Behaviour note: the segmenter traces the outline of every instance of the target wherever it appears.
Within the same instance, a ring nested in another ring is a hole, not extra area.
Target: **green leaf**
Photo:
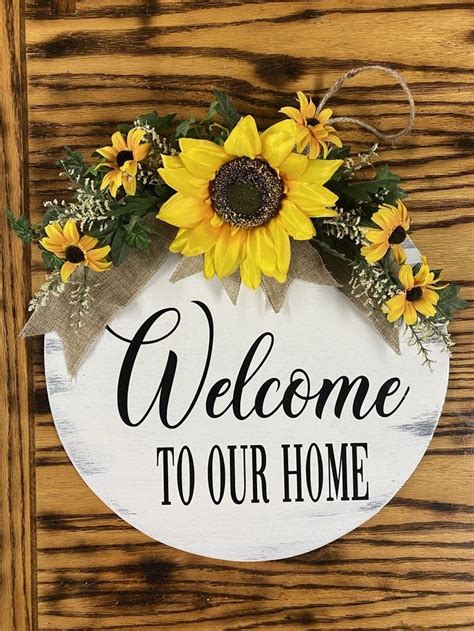
[[[176,128],[175,135],[178,139],[178,137],[187,137],[191,130],[196,124],[196,120],[194,116],[189,119],[182,121]]]
[[[126,258],[128,254],[129,249],[128,244],[124,241],[126,232],[121,226],[115,234],[112,239],[111,244],[111,257],[113,265],[116,266],[120,265]]]
[[[133,124],[127,123],[122,123],[117,126],[118,131],[124,136],[126,136],[130,130],[134,128]]]
[[[23,242],[28,244],[32,242],[37,236],[37,232],[34,226],[30,224],[26,217],[15,217],[10,209],[6,209],[6,213],[10,226],[13,231]]]
[[[438,291],[439,299],[436,307],[438,319],[444,319],[448,321],[452,320],[456,311],[462,309],[469,307],[469,302],[458,297],[460,287],[454,284],[450,284]]]
[[[328,152],[326,160],[327,159],[333,160],[338,159],[343,159],[347,158],[350,154],[351,147],[348,145],[344,145],[341,147],[331,147]]]
[[[126,228],[126,233],[124,237],[124,240],[127,245],[132,248],[136,248],[144,250],[148,250],[149,248],[151,237],[151,228],[146,224],[131,221],[129,225]],[[133,216],[131,220],[135,219]]]
[[[236,126],[240,119],[241,115],[231,101],[228,95],[215,88],[214,87],[213,92],[215,98],[215,102],[211,104],[217,113],[221,115],[225,125],[230,131]]]
[[[58,257],[53,253],[46,250],[42,250],[41,253],[44,264],[47,269],[56,270],[60,270],[64,262],[63,260]]]
[[[148,196],[141,197],[133,196],[127,196],[123,199],[125,203],[124,204],[114,203],[111,207],[110,211],[106,211],[106,215],[116,217],[135,214],[142,215],[146,214],[158,208],[160,200],[155,196]]]
[[[400,187],[401,178],[397,175],[391,172],[387,164],[377,169],[375,177],[372,180],[350,184],[347,187],[344,192],[347,197],[365,202],[372,202],[375,195],[383,192],[383,198],[378,201],[393,204],[399,199],[403,199],[407,194]]]
[[[176,115],[177,114],[168,114],[161,117],[156,110],[147,114],[141,115],[137,120],[139,124],[153,128],[158,134],[170,128]]]

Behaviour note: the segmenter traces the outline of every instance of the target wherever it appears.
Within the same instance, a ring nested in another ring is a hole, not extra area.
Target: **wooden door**
[[[473,310],[462,312],[451,327],[455,343],[447,402],[433,441],[419,468],[391,503],[366,525],[318,551],[287,561],[243,564],[204,559],[160,545],[121,521],[84,485],[62,449],[52,422],[44,381],[41,338],[26,344],[15,336],[25,320],[28,297],[42,282],[41,262],[10,235],[1,212],[2,354],[0,359],[2,574],[2,631],[30,629],[272,629],[473,629],[474,623],[472,588],[472,457],[468,454],[473,405]],[[405,177],[419,248],[472,298],[474,293],[473,237],[472,6],[457,0],[326,0],[322,2],[234,0],[4,0],[0,8],[2,92],[0,204],[39,219],[43,200],[62,196],[63,184],[54,165],[63,144],[86,151],[106,143],[115,123],[156,107],[164,111],[203,112],[213,84],[228,91],[240,106],[266,123],[297,88],[318,95],[350,66],[376,62],[391,64],[401,70],[412,87],[419,109],[415,133],[400,147],[383,151],[383,156]],[[339,114],[354,114],[388,129],[402,128],[406,114],[401,91],[386,78],[369,75],[357,78],[332,101]],[[373,141],[370,136],[347,127],[343,137],[357,148]]]

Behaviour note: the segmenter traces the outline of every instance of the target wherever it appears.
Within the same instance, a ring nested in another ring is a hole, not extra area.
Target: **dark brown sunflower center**
[[[128,150],[122,150],[117,154],[116,158],[116,162],[119,167],[123,166],[127,161],[132,160],[133,160],[133,152]]]
[[[406,292],[406,298],[409,302],[413,302],[421,298],[423,294],[423,292],[421,287],[413,287]]]
[[[406,238],[407,234],[406,230],[400,225],[399,224],[392,232],[388,240],[389,243],[393,245],[398,244],[396,245],[403,243]]]
[[[307,125],[314,126],[318,125],[319,123],[318,119],[316,118],[307,118],[306,121]]]
[[[73,263],[78,263],[82,262],[85,258],[83,251],[79,247],[74,245],[71,245],[66,248],[65,253],[65,257],[66,261]]]
[[[215,211],[224,221],[238,227],[250,228],[265,224],[279,212],[284,192],[284,184],[272,167],[266,162],[260,159],[253,159],[244,156],[233,160],[223,165],[217,172],[214,180],[210,182],[210,196],[212,205]]]

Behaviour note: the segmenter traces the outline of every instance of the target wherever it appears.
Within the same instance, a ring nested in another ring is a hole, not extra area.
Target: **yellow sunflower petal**
[[[387,232],[383,230],[379,229],[367,229],[365,232],[366,239],[373,243],[380,244],[380,243],[388,241],[387,236]]]
[[[124,175],[122,179],[122,184],[127,194],[127,195],[134,196],[136,192],[136,178],[130,175]]]
[[[306,116],[306,113],[309,106],[309,103],[308,98],[305,93],[298,90],[297,94],[296,92],[296,97],[299,102],[301,111],[304,116]]]
[[[142,143],[133,150],[133,154],[134,160],[135,160],[139,162],[145,159],[149,152],[151,147],[151,143]]]
[[[281,163],[279,167],[279,171],[283,178],[287,180],[298,180],[302,175],[307,167],[308,159],[307,157],[301,154],[294,153],[290,153],[290,155]]]
[[[312,216],[337,216],[337,211],[326,208],[332,206],[336,203],[338,196],[322,186],[315,184],[313,185],[306,182],[292,181],[288,183],[287,198],[305,212]]]
[[[385,255],[389,247],[387,242],[383,241],[385,242],[380,243],[376,243],[369,245],[363,246],[361,249],[361,253],[366,259],[369,264],[372,264],[382,259]]]
[[[146,132],[142,129],[132,128],[127,135],[127,148],[132,151],[133,151],[138,147]]]
[[[109,146],[105,146],[96,150],[96,153],[100,154],[102,156],[107,160],[113,163],[115,163],[116,157],[118,152],[117,151],[114,147]]]
[[[105,271],[111,267],[112,266],[112,262],[108,261],[90,261],[90,260],[85,263],[85,265],[91,269],[96,272],[101,272]]]
[[[289,237],[280,218],[277,216],[266,225],[273,241],[276,255],[276,266],[279,277],[278,278],[279,282],[285,282],[287,275],[291,259],[291,249]]]
[[[328,134],[326,141],[331,142],[331,143],[340,148],[343,146],[342,140],[335,134]]]
[[[83,235],[80,239],[78,243],[79,247],[85,252],[89,252],[87,251],[94,249],[98,242],[98,239],[92,237],[87,235]]]
[[[406,299],[406,293],[401,293],[396,295],[386,301],[385,305],[387,312],[387,318],[389,322],[394,322],[399,319],[402,315],[404,311]]]
[[[115,180],[117,173],[117,171],[111,171],[107,173],[106,173],[103,178],[102,180],[100,189],[103,190],[106,188],[111,187]]]
[[[407,258],[406,252],[402,246],[403,245],[397,244],[395,244],[391,246],[391,247],[394,257],[397,263],[401,265],[401,264],[406,263],[405,262]]]
[[[282,113],[301,125],[303,123],[303,119],[302,115],[300,111],[294,107],[290,106],[285,106],[280,109],[279,112]]]
[[[428,264],[427,265],[427,260],[425,256],[423,256],[420,268],[418,272],[414,278],[414,284],[418,286],[423,286],[432,284],[434,280],[434,273],[430,271]]]
[[[206,199],[208,196],[208,181],[206,180],[197,178],[190,174],[186,168],[182,167],[178,168],[163,168],[159,169],[159,174],[168,185],[176,191],[184,194],[184,195],[201,199]]]
[[[183,255],[188,256],[195,256],[204,253],[215,245],[219,238],[221,230],[218,228],[214,228],[207,219],[206,219],[190,230],[190,235],[185,246],[182,251]]]
[[[62,265],[60,272],[61,279],[64,283],[68,282],[69,279],[71,275],[80,264],[78,263],[74,263],[67,261]]]
[[[411,265],[404,264],[400,269],[399,274],[399,279],[401,283],[405,289],[410,289],[414,287],[414,280],[413,273]]]
[[[189,237],[191,233],[191,229],[180,228],[175,238],[171,244],[170,243],[169,249],[171,252],[176,253],[182,252],[183,249],[186,245]]]
[[[183,164],[179,155],[169,155],[161,154],[162,162],[163,162],[163,166],[168,169],[179,168],[183,168]]]
[[[264,225],[251,230],[249,236],[247,244],[247,251],[251,251],[251,256],[260,268],[263,273],[268,276],[273,276],[277,267],[276,251],[271,234]]]
[[[66,241],[63,232],[59,223],[57,222],[48,224],[45,228],[45,231],[48,237],[57,245],[63,245]]]
[[[296,123],[292,120],[284,120],[273,125],[260,135],[261,143],[261,154],[266,161],[274,168],[278,168],[282,162],[286,159],[295,147],[296,139]]]
[[[316,138],[314,138],[310,136],[309,141],[309,158],[313,160],[317,158],[321,152],[321,147],[322,149],[325,145]],[[326,157],[324,153],[324,150],[323,153],[324,157]]]
[[[313,237],[316,233],[315,228],[309,217],[292,202],[288,199],[284,199],[281,208],[279,215],[280,220],[290,236],[297,240],[307,240]]]
[[[157,216],[163,221],[172,225],[183,228],[191,228],[195,226],[207,217],[210,219],[212,214],[212,208],[203,200],[195,198],[187,197],[180,193],[176,193],[162,205]]]
[[[433,317],[436,313],[435,303],[431,300],[429,296],[427,296],[425,291],[424,291],[421,299],[414,301],[413,305],[418,312],[427,317]],[[437,296],[436,292],[432,292],[436,295]]]
[[[121,186],[123,182],[123,178],[122,173],[119,169],[111,174],[112,175],[111,182],[109,186],[109,190],[112,196],[115,198],[119,187]]]
[[[385,230],[391,231],[396,228],[399,223],[397,210],[393,207],[386,205],[380,206],[378,211],[373,214],[371,218],[373,222],[381,228]]]
[[[130,176],[135,177],[137,173],[138,169],[137,162],[134,160],[128,160],[127,159],[121,168],[122,172],[126,173]]]
[[[299,126],[298,129],[296,141],[296,148],[297,152],[303,152],[312,138],[311,134],[308,128],[304,126]]]
[[[194,139],[180,139],[180,147],[182,151],[180,155],[182,162],[187,170],[195,177],[210,180],[214,179],[215,173],[229,158],[223,148],[209,141]]]
[[[127,150],[127,146],[125,141],[121,132],[117,131],[111,136],[113,148],[118,152]]]
[[[240,120],[231,132],[224,144],[224,149],[226,153],[236,157],[245,156],[254,158],[261,153],[261,142],[255,120],[252,116],[248,115],[240,119]]]
[[[242,282],[248,287],[252,289],[255,289],[259,287],[261,280],[261,270],[255,262],[251,257],[247,256],[240,264],[240,273]]]
[[[88,261],[99,262],[108,255],[111,249],[109,245],[95,249],[91,250],[86,253],[86,257]]]
[[[47,237],[40,239],[40,244],[47,250],[55,254],[61,258],[64,258],[64,245],[58,245],[57,242]]]
[[[316,184],[322,185],[331,179],[334,174],[344,162],[341,160],[323,160],[319,159],[317,160],[308,160],[306,168],[302,175],[298,179],[298,180]]]
[[[333,111],[329,108],[324,108],[317,116],[318,121],[323,125],[326,125],[328,121],[331,117],[333,113]]]
[[[244,230],[239,230],[232,236],[229,224],[227,224],[221,229],[219,237],[214,248],[214,260],[215,272],[219,278],[225,277],[236,271],[245,253],[244,248],[246,235]]]
[[[203,272],[206,279],[209,279],[213,277],[215,273],[214,260],[214,248],[204,253],[204,259]]]
[[[73,244],[78,244],[80,237],[75,221],[71,219],[69,219],[64,226],[63,231],[64,236],[67,242]]]
[[[405,302],[405,303],[403,315],[404,320],[407,325],[412,325],[416,323],[418,318],[416,310],[413,304],[408,301]]]

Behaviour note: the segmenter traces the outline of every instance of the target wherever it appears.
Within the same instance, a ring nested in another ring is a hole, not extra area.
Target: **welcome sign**
[[[138,298],[110,323],[82,365],[75,381],[68,376],[59,337],[50,333],[46,339],[46,373],[51,406],[60,438],[77,470],[96,494],[121,517],[154,539],[187,551],[227,560],[263,560],[283,558],[313,550],[341,536],[366,521],[392,498],[416,467],[426,449],[439,418],[447,387],[448,355],[433,349],[434,371],[422,366],[415,350],[404,342],[399,356],[381,342],[373,328],[335,288],[294,281],[282,312],[274,314],[263,293],[242,288],[237,307],[231,303],[219,283],[192,276],[173,286],[168,280],[177,262],[171,257]]]

